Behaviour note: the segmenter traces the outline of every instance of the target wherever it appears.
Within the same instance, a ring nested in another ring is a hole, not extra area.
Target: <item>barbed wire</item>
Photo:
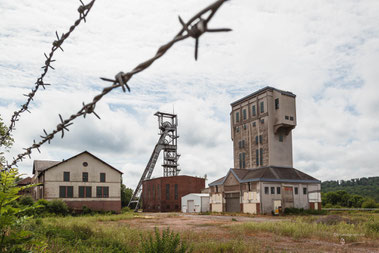
[[[41,86],[43,89],[50,84],[44,83],[44,79],[49,69],[55,69],[50,63],[54,62],[53,57],[55,52],[59,47],[63,52],[62,45],[63,43],[70,35],[81,22],[82,20],[86,23],[86,17],[94,4],[95,0],[92,1],[86,5],[80,0],[81,4],[78,9],[79,14],[79,18],[75,22],[69,29],[68,33],[63,33],[59,38],[58,32],[55,33],[57,38],[52,44],[51,50],[49,54],[44,53],[45,58],[46,58],[44,67],[40,67],[44,70],[35,83],[35,86],[29,94],[24,94],[27,98],[26,103],[21,106],[21,108],[12,115],[11,122],[6,133],[2,137],[0,141],[0,147],[4,145],[7,139],[15,128],[16,122],[19,121],[20,116],[23,112],[27,111],[30,113],[29,109],[29,105],[33,99],[33,98]]]
[[[72,114],[68,119],[63,120],[62,116],[59,113],[60,122],[53,131],[49,133],[43,128],[44,136],[40,136],[42,140],[37,142],[33,139],[33,145],[27,148],[24,148],[25,152],[19,154],[14,158],[12,163],[5,166],[9,169],[13,166],[17,166],[18,162],[23,160],[27,156],[31,157],[32,150],[36,149],[40,152],[39,148],[45,143],[51,141],[57,133],[61,132],[61,138],[64,138],[64,131],[69,131],[68,127],[73,124],[73,121],[78,117],[82,116],[85,118],[87,114],[93,113],[96,117],[100,119],[99,115],[94,111],[97,103],[107,94],[114,89],[121,87],[125,93],[127,89],[130,93],[130,88],[127,83],[134,75],[148,68],[153,63],[162,56],[176,43],[190,37],[195,38],[195,59],[197,59],[199,42],[199,39],[201,35],[207,32],[227,32],[232,30],[227,28],[213,29],[208,29],[208,23],[212,18],[222,4],[228,0],[218,0],[202,10],[192,17],[188,22],[184,23],[179,15],[179,21],[182,26],[182,28],[176,36],[169,42],[161,46],[153,57],[146,61],[138,65],[131,71],[126,73],[120,72],[114,77],[116,79],[100,78],[105,81],[112,82],[112,85],[104,88],[100,94],[96,95],[90,103],[86,104],[83,101],[83,106],[76,114]],[[203,19],[202,16],[209,12],[210,12],[208,16]]]

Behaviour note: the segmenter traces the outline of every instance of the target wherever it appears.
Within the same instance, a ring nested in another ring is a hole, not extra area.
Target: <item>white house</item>
[[[196,212],[197,213],[210,211],[209,200],[209,194],[199,193],[192,193],[182,197],[181,201],[182,205],[182,212],[185,213],[192,213]]]

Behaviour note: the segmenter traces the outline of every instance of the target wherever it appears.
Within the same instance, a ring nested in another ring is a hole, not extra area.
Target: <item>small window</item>
[[[242,169],[242,153],[239,153],[239,168]]]
[[[306,195],[307,193],[307,188],[304,187],[303,190],[303,194]]]
[[[60,186],[59,189],[59,197],[62,198],[73,198],[73,186]]]
[[[285,119],[288,120],[289,118],[289,116],[285,116]]]
[[[100,173],[100,182],[105,182],[106,180],[106,173]]]
[[[275,108],[276,110],[279,109],[279,98],[276,98],[275,101]]]
[[[174,197],[176,201],[178,198],[178,184],[175,184],[175,188],[174,191],[175,189],[174,195],[175,193]]]
[[[256,127],[256,122],[254,122],[252,123],[253,127]]]
[[[265,187],[265,194],[269,194],[269,187]]]
[[[263,136],[261,134],[259,137],[259,143],[262,144],[262,142]]]
[[[263,165],[263,148],[260,148],[260,165]]]
[[[271,187],[271,194],[275,194],[275,187]]]
[[[239,112],[236,112],[236,122],[239,122]]]
[[[298,187],[293,188],[295,189],[295,195],[299,194],[298,193]]]
[[[88,163],[87,162],[83,162],[83,166],[86,167],[88,166]]]
[[[260,137],[256,136],[255,139],[256,144],[258,145],[258,138]]]
[[[240,150],[242,148],[242,144],[240,140],[238,143],[239,145]]]
[[[262,125],[264,123],[264,119],[262,119],[260,121]]]
[[[64,172],[64,177],[63,181],[67,181],[66,182],[70,181],[70,172]]]
[[[251,191],[251,184],[252,183],[248,182],[248,191]]]
[[[247,116],[246,109],[243,109],[242,113],[243,111],[243,120],[246,120],[247,118]]]
[[[281,187],[277,187],[277,194],[281,194]]]
[[[244,130],[246,130],[246,124],[243,125]]]
[[[166,184],[166,200],[169,200],[170,198],[170,185],[168,184]]]
[[[220,192],[218,190],[218,186],[216,185],[215,189],[216,187],[216,193]]]
[[[258,167],[259,163],[259,151],[257,148],[256,153],[256,164]]]
[[[264,113],[265,109],[264,111],[264,102],[262,102],[264,101],[260,102],[260,113]]]
[[[239,127],[236,127],[236,132],[239,132]]]
[[[283,142],[283,135],[281,134],[279,134],[279,142]]]
[[[88,182],[88,172],[83,172],[82,175],[82,181],[84,182]]]
[[[242,153],[242,168],[245,168],[245,153]]]
[[[97,186],[96,189],[96,196],[99,198],[108,198],[109,196],[109,187],[107,187]]]
[[[252,116],[256,116],[256,106],[254,105],[252,105]]]
[[[294,119],[294,117],[292,116],[290,116],[290,120],[293,121]]]

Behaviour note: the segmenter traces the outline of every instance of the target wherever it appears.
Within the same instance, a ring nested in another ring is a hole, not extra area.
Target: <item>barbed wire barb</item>
[[[179,32],[172,40],[161,46],[159,48],[154,56],[144,62],[139,64],[131,71],[126,73],[120,72],[115,75],[115,79],[100,77],[102,81],[112,82],[112,85],[104,88],[100,94],[96,95],[90,103],[86,104],[83,101],[82,108],[75,114],[71,115],[68,119],[64,120],[60,114],[59,116],[61,121],[52,132],[48,134],[44,128],[43,131],[46,136],[40,136],[42,140],[37,143],[34,140],[32,146],[25,149],[26,151],[15,158],[12,163],[8,165],[8,169],[15,165],[26,156],[31,154],[33,149],[37,149],[47,142],[50,144],[50,142],[58,132],[62,132],[62,139],[64,135],[64,130],[68,130],[68,128],[76,118],[82,116],[85,118],[87,114],[94,114],[99,119],[100,119],[99,115],[94,110],[97,103],[106,95],[114,89],[121,87],[125,93],[127,89],[130,93],[130,88],[127,82],[136,74],[146,69],[158,59],[164,55],[174,44],[190,37],[198,39],[203,34],[208,31],[207,28],[207,24],[221,5],[228,0],[218,0],[192,17],[188,22],[184,24]],[[202,19],[202,15],[208,12],[211,12],[207,19]],[[231,29],[221,28],[225,31],[231,31]]]
[[[86,5],[80,0],[81,4],[78,9],[79,17],[69,29],[68,33],[64,33],[59,37],[57,30],[55,33],[57,40],[53,41],[51,50],[49,54],[44,53],[45,59],[45,65],[41,67],[44,71],[42,73],[35,83],[35,87],[32,90],[27,96],[27,100],[25,104],[23,104],[19,110],[14,112],[11,118],[9,127],[5,134],[1,137],[0,142],[0,147],[4,145],[6,140],[11,134],[15,129],[15,124],[19,119],[21,114],[26,111],[31,112],[27,109],[29,105],[33,99],[34,96],[37,92],[41,86],[45,89],[45,85],[49,85],[51,84],[44,83],[43,79],[46,75],[49,69],[56,69],[50,64],[56,61],[52,59],[56,50],[59,48],[63,51],[62,45],[64,42],[81,22],[83,19],[85,23],[85,19],[94,4],[95,0],[93,0]]]

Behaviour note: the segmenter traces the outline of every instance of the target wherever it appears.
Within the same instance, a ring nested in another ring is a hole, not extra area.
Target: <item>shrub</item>
[[[132,211],[134,210],[132,210],[128,207],[123,207],[121,211],[121,213],[127,213]]]
[[[362,203],[362,208],[376,208],[376,204],[375,200],[372,199],[368,199]]]
[[[20,198],[19,203],[20,204],[24,206],[32,206],[34,203],[33,199],[31,198],[33,197],[28,196],[24,196]]]
[[[162,236],[156,227],[155,230],[155,235],[154,239],[151,233],[147,241],[142,237],[142,251],[146,253],[180,253],[189,252],[193,251],[189,247],[185,242],[181,241],[179,234],[175,233],[167,228],[167,230],[162,230]]]
[[[284,213],[284,215],[288,215],[292,214],[299,215],[323,215],[327,213],[327,211],[325,210],[320,210],[306,209],[306,210],[302,208],[285,208]]]
[[[59,215],[63,215],[64,216],[68,214],[69,212],[69,210],[66,203],[61,200],[53,200],[48,202],[48,206],[47,207],[49,212],[52,213]]]
[[[82,213],[85,214],[92,214],[93,212],[91,209],[86,206],[83,206],[82,209]]]

